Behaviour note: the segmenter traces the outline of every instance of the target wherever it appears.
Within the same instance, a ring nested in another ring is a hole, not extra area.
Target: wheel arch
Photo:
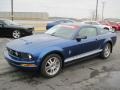
[[[111,46],[111,52],[112,54],[112,49],[113,45],[111,41],[106,42],[109,43]]]
[[[38,59],[39,61],[39,65],[40,67],[43,61],[48,55],[53,54],[57,54],[61,57],[62,61],[62,65],[64,65],[64,60],[65,58],[63,53],[61,49],[57,49],[53,50],[47,51],[41,54],[40,55]]]
[[[112,54],[112,50],[113,44],[111,40],[107,40],[109,41],[104,42],[103,49],[108,42],[111,46],[111,52]]]

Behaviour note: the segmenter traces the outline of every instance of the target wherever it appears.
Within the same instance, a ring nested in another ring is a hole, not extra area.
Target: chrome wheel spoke
[[[110,54],[110,46],[107,45],[104,52],[105,57],[108,57]]]
[[[46,69],[46,71],[49,71],[51,68],[51,66],[47,66]]]
[[[53,57],[49,59],[46,64],[45,68],[46,72],[50,75],[54,75],[55,74],[59,71],[60,67],[60,62],[58,58],[54,57]]]
[[[18,31],[14,31],[13,34],[14,39],[15,38],[19,38],[20,36],[20,32]]]

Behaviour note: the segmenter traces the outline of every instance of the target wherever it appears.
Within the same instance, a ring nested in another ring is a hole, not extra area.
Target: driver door
[[[96,51],[96,53],[99,48],[99,42],[97,38],[98,38],[97,33],[97,28],[93,27],[84,27],[82,28],[81,28],[78,34],[79,37],[88,37],[85,39],[81,39],[81,41],[77,43],[83,44],[82,45],[82,54],[88,53],[92,52],[91,53],[95,51]],[[80,48],[80,47],[79,46],[79,48]]]
[[[68,62],[76,59],[85,57],[96,53],[99,52],[99,41],[96,39],[98,38],[97,35],[97,29],[94,27],[83,27],[85,28],[81,28],[77,36],[76,35],[76,39],[78,36],[80,39],[78,42],[75,38],[75,40],[72,40],[72,43],[68,45],[72,45],[68,47],[68,50],[65,50],[68,51],[69,49],[70,53],[69,51],[70,54],[67,55],[68,58],[64,61],[67,62]],[[87,37],[85,38],[82,37]]]

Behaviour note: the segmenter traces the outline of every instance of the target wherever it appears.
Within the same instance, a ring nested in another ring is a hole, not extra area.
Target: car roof
[[[62,25],[68,25],[81,27],[91,27],[102,28],[98,25],[93,25],[81,23],[67,23],[63,24],[59,24]]]
[[[56,20],[53,21],[73,21],[75,20],[67,19],[58,19]]]

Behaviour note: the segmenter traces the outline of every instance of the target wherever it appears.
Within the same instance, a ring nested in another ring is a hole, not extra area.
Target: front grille
[[[11,49],[7,48],[9,55],[11,55],[15,57],[24,59],[28,59],[28,54],[26,53],[22,53]]]

